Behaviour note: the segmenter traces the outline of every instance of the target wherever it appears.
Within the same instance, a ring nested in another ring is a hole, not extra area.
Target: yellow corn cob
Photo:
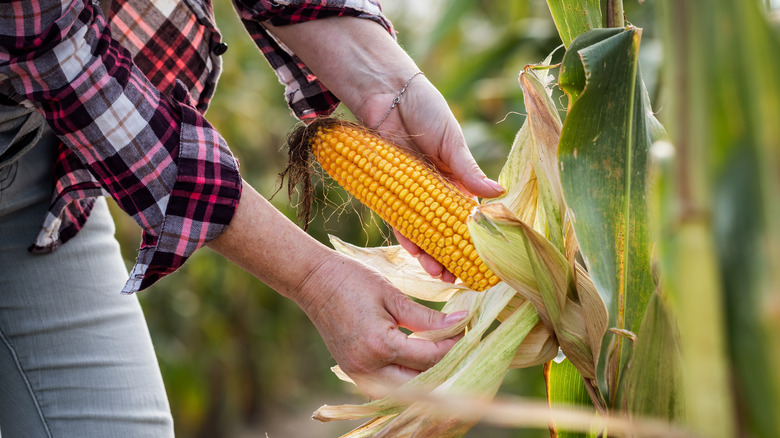
[[[318,126],[311,140],[314,155],[321,166],[332,178],[363,203],[368,206],[393,227],[437,260],[472,289],[480,291],[500,281],[479,258],[471,240],[465,220],[478,203],[461,192],[424,164],[404,150],[357,126],[336,123]]]

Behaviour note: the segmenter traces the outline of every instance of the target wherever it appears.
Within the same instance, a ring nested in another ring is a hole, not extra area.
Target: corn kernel
[[[480,290],[501,281],[480,260],[470,241],[470,236],[465,222],[473,207],[477,205],[476,201],[461,193],[403,150],[356,126],[324,123],[317,127],[311,143],[314,155],[326,171],[352,194],[376,211],[380,216],[430,254],[473,289]]]

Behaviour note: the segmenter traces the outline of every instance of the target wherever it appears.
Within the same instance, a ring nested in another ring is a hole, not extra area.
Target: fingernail
[[[485,176],[482,180],[484,184],[485,184],[491,188],[501,193],[505,193],[505,189],[497,182],[490,179],[486,177]]]
[[[465,318],[468,314],[468,311],[464,310],[462,311],[454,312],[446,315],[443,321],[447,324],[453,324],[459,322]]]

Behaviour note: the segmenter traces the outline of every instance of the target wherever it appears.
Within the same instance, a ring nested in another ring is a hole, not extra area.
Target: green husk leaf
[[[527,335],[540,320],[532,304],[527,302],[516,309],[512,315],[503,322],[480,343],[459,370],[433,391],[434,394],[446,394],[453,397],[467,397],[472,400],[482,400],[489,401],[496,393],[511,363],[517,349]],[[376,437],[392,437],[396,438],[418,436],[445,438],[461,437],[479,420],[478,416],[463,415],[459,413],[447,415],[432,415],[426,403],[415,403],[388,424]]]

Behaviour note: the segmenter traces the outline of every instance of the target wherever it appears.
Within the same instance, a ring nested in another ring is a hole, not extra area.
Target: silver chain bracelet
[[[400,90],[399,94],[395,97],[391,106],[387,111],[379,122],[373,129],[378,130],[379,126],[383,123],[392,110],[398,106],[401,102],[401,98],[409,85],[414,78],[419,75],[424,75],[423,71],[418,71],[411,76],[406,82],[402,89]]]

